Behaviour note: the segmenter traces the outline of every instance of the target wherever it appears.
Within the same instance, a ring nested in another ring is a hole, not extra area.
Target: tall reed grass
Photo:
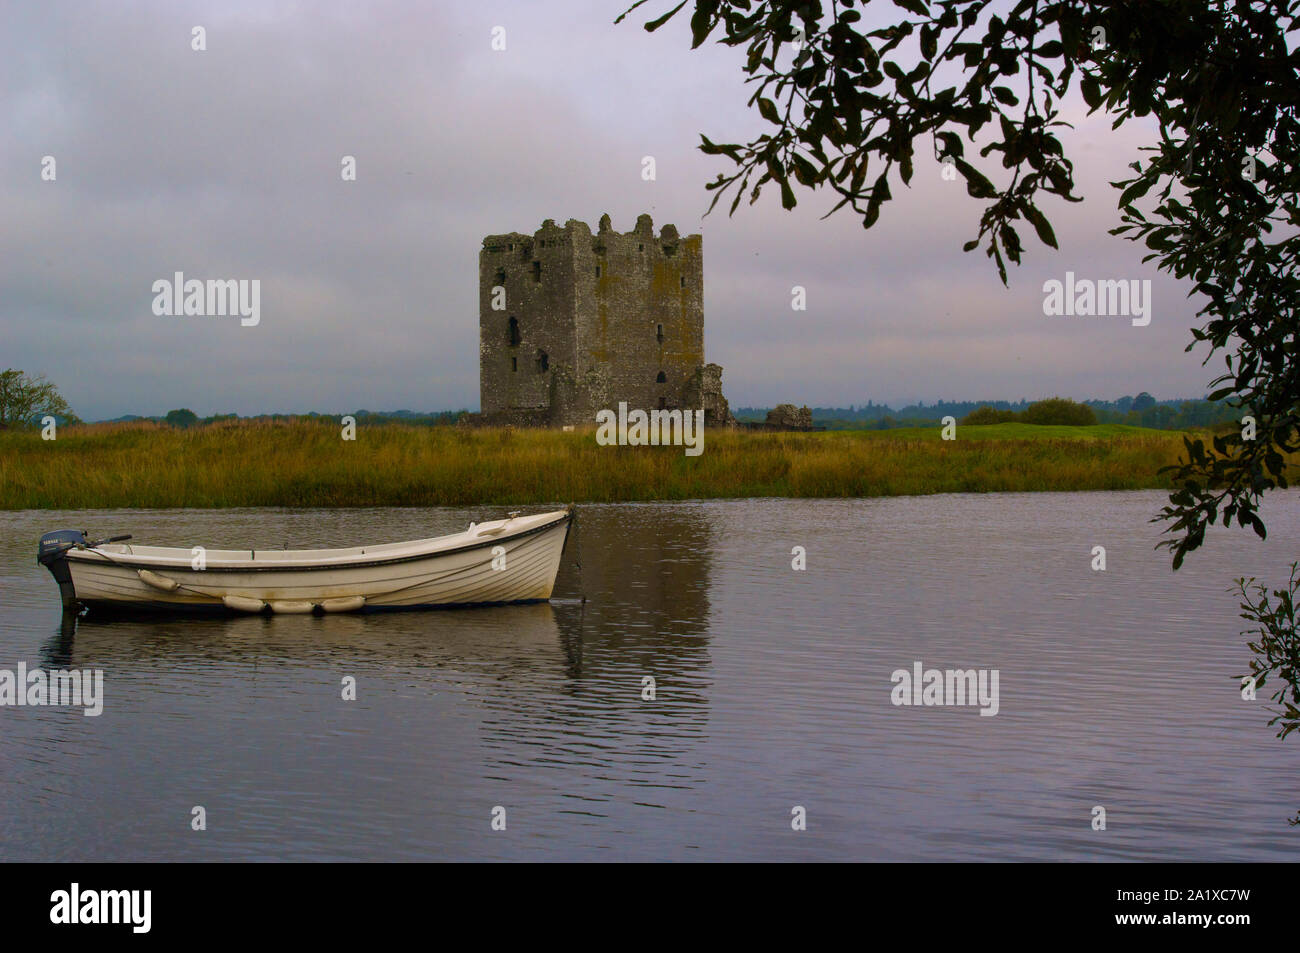
[[[1182,449],[1182,434],[1112,426],[1051,428],[1016,424],[959,427],[956,441],[940,441],[938,429],[804,433],[755,433],[707,430],[703,455],[688,458],[681,447],[621,447],[597,445],[594,430],[572,432],[388,425],[357,428],[356,441],[343,441],[340,426],[323,421],[229,421],[183,431],[154,423],[93,424],[60,429],[57,440],[44,442],[38,432],[0,432],[0,509],[26,509],[275,506],[306,507],[464,505],[755,497],[853,497],[965,492],[1107,490],[1168,487],[1158,468],[1174,462]]]

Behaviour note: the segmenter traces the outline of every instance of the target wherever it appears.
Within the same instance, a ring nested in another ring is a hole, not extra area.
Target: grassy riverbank
[[[703,455],[688,458],[681,447],[609,447],[596,444],[594,432],[485,430],[397,425],[358,427],[355,441],[343,441],[337,424],[300,420],[277,423],[243,422],[181,430],[150,423],[87,425],[62,429],[54,441],[42,441],[39,432],[0,432],[0,509],[158,507],[456,505],[754,497],[852,497],[964,492],[1142,489],[1169,486],[1156,470],[1178,459],[1183,434],[1121,426],[1045,427],[1017,424],[959,427],[956,441],[941,441],[938,429],[807,433],[706,432]]]

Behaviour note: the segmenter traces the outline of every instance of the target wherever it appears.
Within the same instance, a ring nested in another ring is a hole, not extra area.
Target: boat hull
[[[239,560],[218,552],[200,568],[169,554],[189,552],[124,546],[72,548],[57,564],[45,563],[59,581],[65,602],[101,610],[151,610],[242,613],[255,612],[292,613],[406,609],[545,601],[551,597],[572,516],[568,510],[520,519],[504,521],[424,543],[392,544],[369,550],[324,550],[314,563],[312,553],[262,553],[263,566],[257,566],[258,553],[240,553]],[[59,580],[64,571],[72,585]]]

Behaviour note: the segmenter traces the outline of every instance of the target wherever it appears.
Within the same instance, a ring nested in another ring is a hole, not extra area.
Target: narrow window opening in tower
[[[540,282],[541,278],[541,262],[537,260],[532,261],[533,275],[534,282]]]
[[[638,251],[643,253],[644,249],[644,244],[638,244]]]
[[[507,275],[505,269],[498,269],[496,273],[496,284],[502,287],[505,283]]]
[[[656,378],[656,383],[666,383],[666,376],[664,372],[660,371]]]
[[[600,278],[602,274],[602,267],[599,265],[595,265],[595,277]]]
[[[508,322],[508,338],[509,346],[514,347],[520,345],[520,337],[519,326],[517,318],[512,316]]]
[[[662,322],[656,325],[656,337],[658,342],[662,344],[664,340],[664,335]]]
[[[686,279],[684,275],[680,277],[680,287],[685,288],[686,286]]]
[[[512,372],[517,372],[518,369],[517,364],[517,357],[511,357],[512,367]]]
[[[538,371],[540,373],[544,373],[548,371],[549,367],[549,357],[546,351],[540,351],[537,359]]]

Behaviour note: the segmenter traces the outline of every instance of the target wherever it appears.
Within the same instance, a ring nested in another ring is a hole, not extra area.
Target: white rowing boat
[[[569,509],[473,524],[465,532],[430,539],[342,549],[304,550],[228,550],[188,549],[131,545],[127,536],[91,543],[84,532],[64,530],[42,536],[37,559],[57,580],[65,610],[82,607],[288,613],[329,612],[544,601],[551,597],[573,513]]]

